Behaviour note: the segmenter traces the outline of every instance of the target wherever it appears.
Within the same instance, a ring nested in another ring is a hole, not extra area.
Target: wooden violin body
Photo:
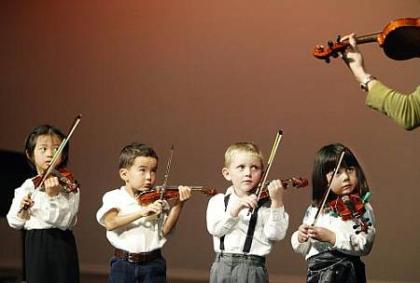
[[[58,178],[59,183],[62,187],[64,191],[68,193],[72,192],[76,192],[79,188],[79,184],[78,183],[71,172],[63,168],[59,169],[60,170],[54,169],[52,170],[49,176],[56,177]],[[44,179],[44,175],[37,175],[36,177],[32,178],[32,181],[35,187],[36,188],[41,187],[43,186],[42,181]]]
[[[179,192],[177,186],[168,186],[164,189],[162,195],[162,188],[158,186],[151,190],[140,193],[137,199],[140,205],[147,205],[156,201],[160,199],[169,200],[179,199]],[[215,189],[207,188],[200,186],[190,186],[192,192],[198,191],[206,195],[211,196],[215,195],[217,192]]]
[[[282,179],[281,182],[284,189],[288,189],[289,187],[296,188],[296,189],[303,188],[308,186],[308,181],[306,178],[300,177],[290,177],[292,178]],[[268,189],[265,188],[268,186],[269,182],[265,184],[264,188],[261,193],[259,199],[265,199],[270,197]]]
[[[366,211],[363,201],[358,194],[351,194],[349,195],[345,195],[338,198],[334,200],[329,203],[329,207],[335,215],[341,217],[343,221],[352,220],[356,223],[353,227],[356,231],[356,235],[362,232],[367,232],[369,227],[369,226],[373,225],[368,221],[370,220],[363,217]]]
[[[356,37],[356,42],[360,44],[373,42],[377,42],[380,47],[382,47],[386,55],[390,58],[396,60],[405,60],[415,58],[420,58],[420,18],[403,18],[392,21],[385,26],[382,32],[366,35]],[[312,52],[315,57],[324,60],[329,63],[331,57],[338,58],[338,54],[344,52],[350,45],[348,41],[342,41],[338,38],[336,42],[328,41],[328,48],[321,45],[316,46]]]

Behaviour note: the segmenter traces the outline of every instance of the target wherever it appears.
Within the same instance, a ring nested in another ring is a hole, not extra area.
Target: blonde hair
[[[244,152],[252,154],[259,158],[261,162],[261,165],[264,166],[264,160],[263,155],[258,146],[251,142],[237,142],[237,143],[230,145],[227,149],[225,153],[225,160],[224,165],[225,167],[229,167],[235,154],[239,152]]]

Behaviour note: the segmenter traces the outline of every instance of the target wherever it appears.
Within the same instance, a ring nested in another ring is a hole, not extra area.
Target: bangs
[[[338,155],[332,152],[326,156],[325,159],[323,166],[323,170],[324,174],[334,171],[335,168],[339,160],[341,153]],[[345,153],[343,159],[341,163],[340,168],[359,167],[358,163],[355,157],[348,149],[344,149]]]

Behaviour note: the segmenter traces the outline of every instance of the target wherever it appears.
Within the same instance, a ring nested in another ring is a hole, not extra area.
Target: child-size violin
[[[61,185],[63,190],[68,193],[75,192],[77,192],[79,188],[79,185],[77,181],[71,172],[64,168],[60,168],[62,169],[53,169],[50,174],[49,176],[57,177],[60,185]],[[42,180],[44,179],[44,175],[38,175],[31,180],[36,188],[41,187],[42,189],[43,184],[41,184]]]
[[[366,211],[365,207],[365,203],[371,194],[367,194],[363,199],[357,194],[350,194],[346,195],[340,196],[336,199],[329,202],[328,206],[332,211],[334,216],[341,217],[343,221],[353,220],[356,224],[352,227],[356,230],[356,234],[363,232],[367,232],[370,225],[372,225],[368,219],[363,217]]]
[[[159,199],[166,200],[175,200],[179,198],[179,193],[178,186],[171,185],[173,186],[166,186],[163,191],[162,186],[157,186],[151,190],[140,193],[137,198],[139,205],[147,205],[152,203]],[[211,188],[206,188],[202,186],[189,186],[192,192],[200,192],[208,196],[212,196],[218,193],[216,190]]]
[[[288,189],[289,187],[296,188],[296,189],[303,188],[308,186],[308,181],[306,178],[300,177],[290,177],[292,178],[282,179],[280,180],[284,189]],[[270,196],[267,187],[269,184],[269,182],[266,182],[265,186],[260,195],[260,196],[259,200],[269,198]]]

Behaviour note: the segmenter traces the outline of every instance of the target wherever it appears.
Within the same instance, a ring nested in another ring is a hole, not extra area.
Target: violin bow
[[[273,161],[277,151],[279,145],[283,134],[283,130],[279,130],[276,134],[274,142],[271,151],[269,159],[268,158],[267,168],[264,172],[262,177],[257,187],[256,193],[257,197],[257,201],[259,200],[263,191],[264,184],[266,184],[269,172],[271,169]],[[250,208],[248,215],[254,213],[254,209]]]
[[[35,190],[40,190],[44,183],[47,178],[55,168],[55,166],[58,160],[58,158],[64,149],[74,132],[81,120],[82,116],[81,114],[78,114],[74,120],[67,136],[63,139],[53,157],[50,164],[37,187],[36,186]],[[23,211],[21,210],[25,210],[29,209],[24,206],[17,212],[19,213]],[[28,197],[30,197],[33,195],[29,192]]]
[[[333,180],[336,176],[340,167],[345,154],[345,148],[341,153],[335,168],[332,176],[328,182],[328,188],[327,192],[326,192],[321,205],[319,207],[317,211],[313,222],[311,226],[315,226],[315,225],[319,218],[320,214],[324,207],[327,199],[332,187],[332,184]]]
[[[166,188],[167,188],[168,180],[172,162],[174,151],[174,145],[172,144],[170,148],[170,155],[168,159],[167,165],[164,177],[163,183],[160,190],[160,200],[163,200]]]

